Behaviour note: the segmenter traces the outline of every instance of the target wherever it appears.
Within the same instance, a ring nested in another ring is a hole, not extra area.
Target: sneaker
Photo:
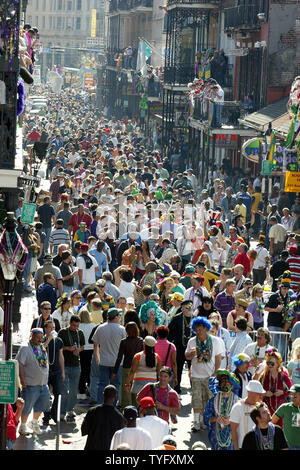
[[[31,421],[29,424],[30,428],[32,429],[33,433],[38,434],[42,434],[42,430],[41,430],[39,425],[37,421]]]
[[[173,424],[177,424],[178,422],[177,417],[174,415],[172,415],[171,418],[171,420]]]
[[[21,435],[25,435],[32,434],[32,430],[29,429],[26,423],[22,424],[21,424],[19,428],[19,434]]]
[[[195,422],[194,420],[192,427],[192,432],[196,432],[200,431],[200,424],[199,422]]]
[[[207,427],[203,422],[199,424],[201,425],[200,426],[201,430],[206,430],[207,428]]]

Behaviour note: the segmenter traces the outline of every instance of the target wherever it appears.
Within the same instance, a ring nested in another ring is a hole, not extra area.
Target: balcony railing
[[[219,3],[219,0],[167,0],[167,6],[178,4],[178,5],[183,4],[215,4]]]
[[[190,82],[195,78],[194,64],[183,64],[178,66],[164,67],[164,84],[181,85],[186,85]]]
[[[110,0],[109,11],[109,13],[114,13],[118,11],[128,11],[141,7],[148,8],[152,8],[153,6],[153,0]]]
[[[206,100],[201,101],[200,99],[196,99],[194,109],[193,115],[193,119],[197,120],[211,128],[221,127],[229,127],[238,128],[240,127],[238,119],[240,118],[241,114],[241,107],[240,103],[231,101],[224,101],[219,107],[219,111],[217,108],[216,103]]]
[[[225,9],[225,16],[224,27],[225,31],[238,30],[238,29],[251,30],[259,30],[261,26],[261,22],[258,17],[258,13],[264,13],[265,17],[264,21],[268,20],[267,19],[267,12],[261,11],[260,5],[255,4],[251,5],[244,5]]]

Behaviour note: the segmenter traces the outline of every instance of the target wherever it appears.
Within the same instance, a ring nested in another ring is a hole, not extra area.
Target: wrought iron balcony
[[[234,30],[242,30],[255,31],[260,30],[262,20],[263,21],[267,21],[267,8],[265,13],[257,3],[252,5],[243,5],[224,9],[225,14],[224,29],[226,32],[230,32]],[[260,14],[264,14],[264,19],[263,16],[261,22],[258,16]]]
[[[170,66],[164,68],[164,84],[181,85],[186,85],[190,82],[195,78],[194,64],[181,64],[177,66]]]
[[[146,8],[152,8],[153,6],[153,0],[110,0],[109,11],[109,13],[115,13],[119,11],[141,10],[145,9]]]
[[[174,6],[176,5],[181,6],[185,6],[185,7],[190,5],[193,6],[199,5],[200,6],[204,4],[218,4],[220,3],[219,0],[167,0],[167,7],[170,6]]]
[[[224,101],[220,106],[220,122],[218,122],[217,112],[218,112],[217,108],[216,103],[206,100],[201,101],[201,100],[196,98],[195,103],[194,110],[192,118],[200,121],[204,125],[208,127],[215,128],[221,127],[228,128],[239,128],[240,126],[238,119],[240,118],[241,114],[241,106],[239,102],[229,101]]]

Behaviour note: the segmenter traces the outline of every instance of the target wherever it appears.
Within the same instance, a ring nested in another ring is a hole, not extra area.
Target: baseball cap
[[[122,310],[120,309],[114,308],[110,308],[107,312],[108,319],[112,320],[117,316],[121,314]]]
[[[187,265],[189,266],[186,266],[185,271],[187,273],[191,273],[195,272],[195,267],[191,265]]]
[[[100,287],[104,287],[106,285],[106,281],[104,279],[100,279],[95,283]]]
[[[293,384],[289,390],[288,389],[288,393],[295,393],[300,392],[300,384]]]
[[[128,406],[124,408],[124,413],[123,411],[124,418],[128,421],[135,421],[138,416],[138,412],[136,408],[137,407],[132,406]]]
[[[140,400],[140,408],[143,409],[151,407],[155,407],[155,405],[154,401],[152,397],[145,397]]]
[[[88,244],[84,243],[83,242],[80,246],[81,249],[84,250],[88,250],[89,248]]]
[[[246,389],[247,391],[261,394],[267,393],[266,392],[263,388],[261,384],[258,380],[251,380],[246,387]]]

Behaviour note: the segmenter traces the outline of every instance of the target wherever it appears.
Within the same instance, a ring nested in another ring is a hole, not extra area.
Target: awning
[[[277,120],[285,115],[287,110],[286,105],[288,101],[288,97],[286,97],[261,109],[260,110],[250,114],[239,120],[239,122],[245,126],[255,129],[262,132],[266,132],[268,128],[269,123],[272,122],[272,127],[274,129],[273,122]]]
[[[272,122],[272,127],[275,132],[276,136],[280,137],[285,138],[287,137],[291,122],[292,122],[288,113],[286,113],[277,119]]]

